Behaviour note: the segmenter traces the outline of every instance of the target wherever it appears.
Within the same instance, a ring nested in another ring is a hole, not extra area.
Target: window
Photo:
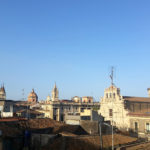
[[[110,92],[110,94],[110,99],[112,96]]]
[[[84,108],[81,108],[81,112],[84,112]]]
[[[108,98],[108,93],[106,93],[106,98]]]
[[[112,117],[113,113],[112,115],[113,111],[112,109],[109,109],[109,116]]]
[[[150,132],[150,123],[146,123],[146,132]]]
[[[136,121],[134,125],[135,127],[135,132],[139,131],[138,130],[138,123]]]
[[[113,93],[113,98],[115,98],[115,93]]]
[[[89,116],[81,116],[81,120],[91,120],[91,117]]]

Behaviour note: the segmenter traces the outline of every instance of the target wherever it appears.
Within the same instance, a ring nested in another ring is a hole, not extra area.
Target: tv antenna
[[[112,87],[114,84],[114,67],[112,65],[111,70],[111,76],[110,74],[111,83]]]

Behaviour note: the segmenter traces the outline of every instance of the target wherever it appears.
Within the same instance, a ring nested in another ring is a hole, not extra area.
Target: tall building
[[[28,98],[28,102],[30,103],[34,103],[38,102],[38,97],[33,88],[32,91],[29,95]]]
[[[5,85],[1,86],[0,91],[0,100],[6,100],[6,94],[4,86]]]
[[[58,101],[59,99],[59,94],[56,84],[56,82],[52,91],[52,101]]]

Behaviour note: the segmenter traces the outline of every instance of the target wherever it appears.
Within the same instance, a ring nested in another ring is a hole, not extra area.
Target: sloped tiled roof
[[[123,96],[123,99],[128,101],[135,102],[150,102],[150,97],[135,97],[127,96]]]

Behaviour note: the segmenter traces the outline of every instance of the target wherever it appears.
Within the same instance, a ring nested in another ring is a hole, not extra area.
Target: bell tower
[[[0,100],[6,100],[6,94],[4,85],[2,85],[0,89]]]
[[[56,84],[56,82],[52,91],[52,101],[58,101],[59,99],[59,94]]]

